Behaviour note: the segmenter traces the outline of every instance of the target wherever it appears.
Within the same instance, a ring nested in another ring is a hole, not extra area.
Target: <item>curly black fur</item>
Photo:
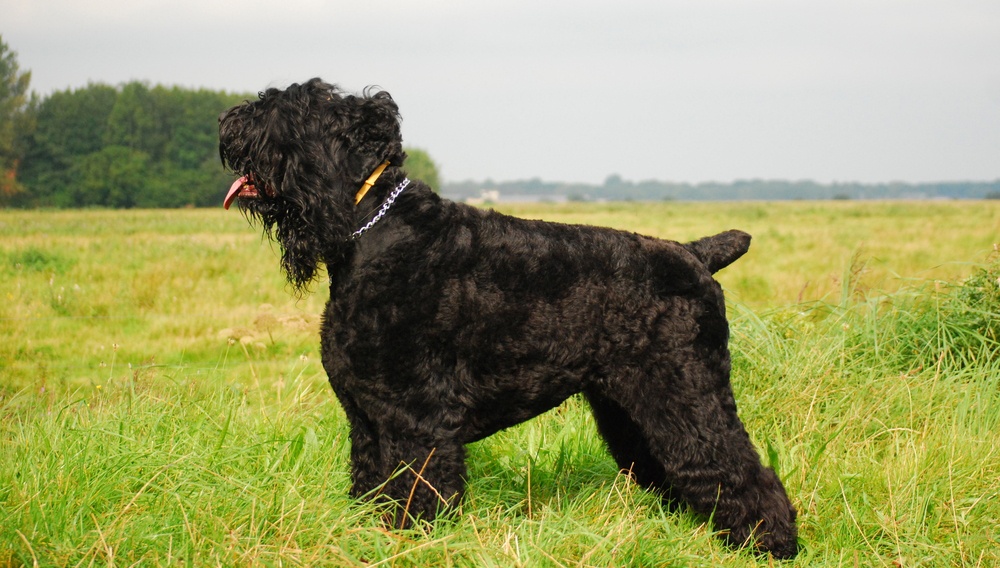
[[[330,296],[321,326],[322,358],[332,386],[351,423],[352,495],[384,498],[393,504],[392,520],[401,526],[411,518],[429,519],[461,498],[466,473],[464,445],[543,413],[577,392],[585,394],[613,458],[641,484],[710,517],[728,542],[738,546],[749,544],[783,559],[797,554],[795,513],[775,472],[763,466],[739,419],[729,381],[730,363],[723,291],[711,275],[746,253],[751,236],[735,230],[684,245],[610,229],[518,219],[441,199],[424,184],[414,181],[373,228],[355,240],[351,237],[405,177],[397,106],[386,92],[353,96],[317,79],[282,90],[271,89],[220,116],[220,153],[226,165],[247,179],[248,190],[240,193],[240,207],[280,243],[288,280],[301,291],[314,277],[319,263],[325,263],[330,277]],[[353,197],[370,173],[384,161],[391,165],[357,207]]]

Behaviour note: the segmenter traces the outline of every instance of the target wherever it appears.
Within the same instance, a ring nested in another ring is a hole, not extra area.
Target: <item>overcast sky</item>
[[[617,0],[613,2],[524,0],[488,1],[418,0],[0,0],[0,33],[41,95],[98,82],[113,84],[133,81],[251,93],[319,76],[353,91],[374,84],[391,93],[402,111],[404,144],[425,148],[438,163],[446,181],[527,179],[599,183],[612,173],[631,180],[699,181],[768,178],[877,182],[893,181],[990,180],[1000,178],[1000,0]]]

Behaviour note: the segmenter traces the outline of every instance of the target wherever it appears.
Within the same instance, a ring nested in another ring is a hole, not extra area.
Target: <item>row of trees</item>
[[[69,207],[96,206],[119,207],[162,207],[215,205],[231,177],[220,165],[217,147],[217,115],[225,108],[239,102],[245,97],[207,91],[191,91],[178,88],[152,87],[133,82],[118,88],[102,85],[93,85],[73,91],[58,92],[43,100],[37,107],[35,129],[24,144],[25,154],[17,175],[24,189],[11,204]]]
[[[164,207],[216,205],[231,177],[220,165],[217,148],[217,117],[222,110],[247,98],[243,95],[146,85],[137,81],[116,87],[96,83],[80,89],[57,92],[44,98],[28,94],[30,72],[20,72],[15,55],[0,38],[0,166],[3,171],[0,199],[4,205],[25,207],[36,206],[73,207],[97,206],[114,207]]]
[[[116,87],[96,83],[83,88],[57,92],[42,99],[28,92],[30,72],[19,70],[16,58],[0,37],[0,205],[19,207],[173,207],[218,205],[233,177],[222,168],[218,153],[217,117],[225,109],[253,95],[153,86],[136,81]],[[437,169],[425,151],[408,149],[411,175],[438,186]]]
[[[465,199],[498,194],[504,199],[517,200],[627,201],[652,201],[667,200],[690,201],[802,200],[893,199],[1000,199],[1000,180],[976,182],[882,183],[847,182],[823,184],[807,180],[794,181],[761,179],[739,180],[728,183],[708,182],[696,184],[653,180],[633,182],[612,174],[601,184],[547,182],[539,179],[502,182],[486,181],[465,181],[446,184],[441,192],[451,199]]]

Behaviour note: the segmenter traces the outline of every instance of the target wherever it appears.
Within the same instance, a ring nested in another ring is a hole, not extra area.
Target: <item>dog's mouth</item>
[[[249,199],[258,198],[260,194],[254,178],[251,174],[242,176],[233,183],[225,197],[223,205],[226,210],[228,210],[237,197],[244,199]],[[270,196],[273,195],[273,191],[265,187],[265,193]]]

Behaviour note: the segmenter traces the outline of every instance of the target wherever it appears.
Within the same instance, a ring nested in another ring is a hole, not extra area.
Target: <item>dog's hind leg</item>
[[[682,363],[665,366],[669,371],[651,375],[631,373],[601,386],[599,396],[590,394],[601,431],[620,466],[630,459],[638,482],[668,489],[670,495],[688,504],[697,512],[712,517],[714,525],[728,542],[736,546],[755,543],[758,548],[780,558],[793,557],[797,550],[795,513],[778,478],[772,470],[764,467],[737,415],[735,402],[728,384],[728,365],[712,370],[698,357],[685,357]],[[654,460],[660,468],[651,465]]]
[[[584,391],[596,421],[598,429],[606,443],[608,449],[620,469],[627,472],[641,487],[661,492],[667,505],[674,505],[672,492],[666,480],[666,474],[661,463],[651,454],[645,434],[617,402],[603,396],[595,388],[589,388]]]

